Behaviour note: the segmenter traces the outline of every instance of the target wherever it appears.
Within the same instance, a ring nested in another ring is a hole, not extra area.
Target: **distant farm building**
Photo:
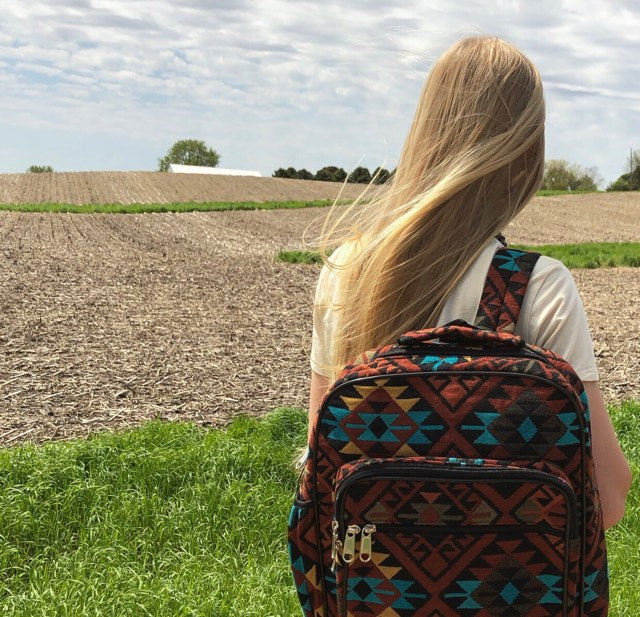
[[[225,169],[214,167],[176,164],[170,164],[168,171],[174,173],[201,174],[236,176],[245,176],[262,177],[262,174],[258,171],[245,170]]]

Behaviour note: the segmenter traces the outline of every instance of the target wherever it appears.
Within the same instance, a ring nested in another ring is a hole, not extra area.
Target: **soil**
[[[327,182],[264,177],[228,176],[158,172],[56,172],[48,173],[0,174],[0,204],[49,203],[82,204],[112,204],[226,201],[285,201],[335,199],[339,193],[346,198],[353,198],[361,194],[366,185]]]
[[[311,246],[326,209],[312,208],[303,210],[131,215],[85,215],[0,212],[0,401],[0,444],[11,445],[27,441],[39,442],[135,425],[145,419],[192,420],[206,426],[223,426],[236,414],[261,415],[281,405],[306,406],[309,373],[308,362],[313,290],[319,268],[280,263],[273,258],[279,249],[300,247],[305,229]],[[610,402],[637,396],[640,376],[640,269],[617,268],[573,271],[587,310],[605,397]],[[640,193],[537,199],[505,232],[511,242],[546,243],[598,240],[640,240]]]

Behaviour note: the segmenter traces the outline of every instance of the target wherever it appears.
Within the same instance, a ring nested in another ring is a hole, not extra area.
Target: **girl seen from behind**
[[[487,272],[495,251],[502,246],[497,237],[535,194],[541,184],[544,165],[544,99],[540,74],[528,58],[511,44],[493,37],[472,37],[456,42],[434,65],[426,81],[393,178],[370,201],[332,209],[324,228],[324,249],[340,246],[325,262],[316,291],[311,362],[312,373],[309,409],[311,432],[322,397],[342,367],[367,350],[395,341],[404,332],[445,324],[456,318],[473,324]],[[551,349],[569,362],[584,383],[591,412],[592,448],[606,528],[622,518],[632,475],[622,453],[597,383],[599,378],[584,309],[570,272],[558,261],[542,256],[533,270],[515,330],[528,343]]]

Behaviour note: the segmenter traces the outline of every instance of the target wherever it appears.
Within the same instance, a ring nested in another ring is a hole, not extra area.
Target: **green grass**
[[[152,423],[128,433],[98,435],[87,440],[0,451],[0,614],[16,616],[122,616],[126,615],[252,617],[299,615],[299,610],[286,555],[286,526],[296,482],[291,465],[293,452],[301,445],[306,433],[304,413],[281,409],[262,421],[239,418],[226,430],[207,431],[186,424]]]
[[[320,264],[323,262],[319,251],[309,250],[281,250],[277,255],[277,259],[286,263],[299,264]],[[327,253],[330,254],[331,250]]]
[[[160,203],[142,204],[83,204],[47,203],[25,204],[0,204],[0,210],[23,212],[82,213],[113,213],[122,214],[145,213],[180,212],[197,212],[243,210],[297,209],[311,207],[327,207],[333,204],[333,200],[320,200],[247,202],[179,202],[167,204]],[[583,193],[576,191],[557,191],[546,190],[537,192],[537,196],[550,196]],[[340,204],[350,203],[350,200],[339,200]]]
[[[608,553],[611,582],[611,606],[610,617],[635,617],[640,603],[640,585],[638,585],[638,572],[640,568],[640,401],[626,403],[615,409],[611,410],[614,424],[624,452],[630,462],[633,473],[633,484],[627,503],[626,514],[622,521],[607,532]]]
[[[574,191],[566,190],[562,190],[540,189],[536,194],[537,197],[555,196],[566,195],[577,195],[591,193],[600,193],[605,191],[594,190],[596,191],[584,190],[578,190]]]
[[[519,248],[525,250],[536,251],[561,261],[569,268],[593,268],[622,266],[635,267],[640,267],[640,243],[634,242],[626,242],[622,243],[594,243],[543,245],[536,246],[530,245],[513,245],[513,248]],[[281,250],[276,258],[287,263],[300,264],[316,264],[322,262],[319,252],[312,250]]]
[[[166,204],[85,204],[81,205],[54,203],[30,204],[0,204],[0,210],[23,212],[82,213],[110,213],[125,214],[148,213],[177,212],[197,212],[243,210],[257,210],[296,209],[312,207],[324,207],[332,205],[334,200],[316,200],[314,201],[278,201],[256,202],[185,202]]]
[[[640,242],[593,242],[592,243],[562,244],[532,246],[526,245],[514,245],[514,247],[538,252],[561,261],[569,268],[594,268],[623,266],[634,267],[640,267]]]
[[[98,434],[88,439],[37,446],[24,446],[0,451],[0,614],[16,616],[139,616],[291,617],[300,615],[286,555],[286,524],[297,479],[290,465],[294,451],[304,443],[307,415],[301,410],[279,409],[262,420],[237,418],[227,430],[205,430],[191,425],[153,422],[126,433]],[[636,474],[625,520],[608,533],[612,583],[612,617],[635,617],[640,598],[637,576],[640,563],[640,402],[626,404],[611,411],[618,433]]]

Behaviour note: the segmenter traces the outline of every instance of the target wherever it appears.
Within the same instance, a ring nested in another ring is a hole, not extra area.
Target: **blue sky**
[[[59,171],[114,170],[152,170],[173,142],[184,137],[203,139],[221,154],[220,167],[254,169],[268,175],[281,165],[314,170],[331,163],[345,168],[395,166],[425,75],[440,52],[465,34],[495,34],[513,42],[530,56],[542,72],[547,98],[547,158],[563,158],[586,167],[596,167],[606,182],[621,174],[630,148],[640,149],[640,6],[639,1],[553,0],[467,0],[464,4],[437,0],[337,1],[231,0],[4,0],[0,20],[0,172],[23,172],[30,164],[49,164]]]

